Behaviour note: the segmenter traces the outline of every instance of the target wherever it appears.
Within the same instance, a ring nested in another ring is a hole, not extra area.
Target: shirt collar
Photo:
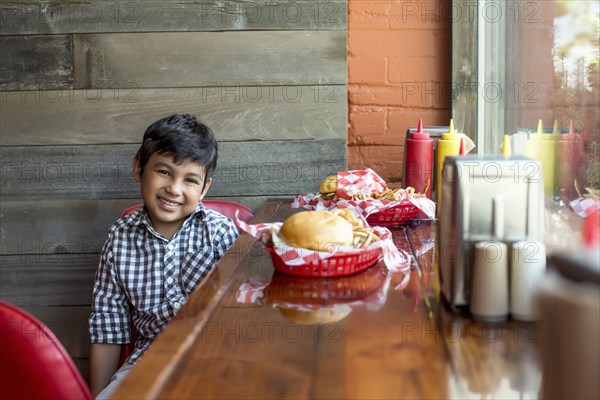
[[[136,226],[144,226],[151,232],[155,235],[162,238],[162,235],[155,231],[152,225],[147,211],[145,205],[134,212],[128,221],[131,225]],[[197,218],[201,220],[205,219],[206,215],[206,208],[202,202],[200,201],[190,215],[186,219],[183,224],[182,227],[189,223],[192,218]]]

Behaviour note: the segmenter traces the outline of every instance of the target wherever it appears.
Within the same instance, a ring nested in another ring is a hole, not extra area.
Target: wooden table
[[[246,234],[241,236],[210,276],[206,278],[116,392],[114,398],[301,399],[396,399],[537,398],[541,380],[537,351],[538,336],[535,324],[511,321],[491,324],[476,323],[467,316],[451,313],[439,300],[439,287],[435,259],[435,225],[421,222],[392,230],[398,247],[415,255],[409,283],[401,286],[403,274],[389,274],[381,263],[357,276],[329,280],[317,278],[311,282],[274,273],[271,257],[254,238]],[[339,320],[323,323],[299,322],[298,315],[290,315],[286,308],[298,306],[298,295],[309,296],[308,304],[319,298],[334,309]],[[257,213],[253,222],[281,222],[294,211],[288,201],[270,200]],[[264,286],[262,300],[253,299],[250,291],[238,291],[250,282],[257,288]]]

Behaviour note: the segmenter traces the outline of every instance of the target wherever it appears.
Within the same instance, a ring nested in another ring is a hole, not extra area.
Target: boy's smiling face
[[[141,193],[149,215],[150,220],[155,230],[170,240],[186,219],[195,209],[199,201],[203,199],[212,181],[210,178],[204,188],[205,167],[201,164],[191,160],[185,160],[177,165],[170,156],[154,153],[150,157],[142,172],[137,157],[133,162],[133,170],[134,176],[141,186]]]

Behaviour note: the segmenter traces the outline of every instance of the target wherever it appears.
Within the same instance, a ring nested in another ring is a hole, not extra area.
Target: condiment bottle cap
[[[430,139],[430,137],[429,133],[423,131],[422,120],[422,118],[420,118],[418,123],[418,127],[417,131],[410,134],[410,138],[415,139],[423,140],[426,139]]]
[[[535,134],[530,131],[529,139],[539,140],[543,138],[543,126],[541,118],[538,123],[537,133]]]
[[[538,138],[545,140],[551,140],[553,139],[553,135],[550,133],[546,134],[543,129],[542,120],[540,119],[538,123],[538,127],[537,132]]]
[[[566,134],[564,134],[562,135],[563,139],[568,140],[575,140],[580,139],[580,136],[579,135],[575,133],[574,127],[574,123],[572,119],[571,118],[569,125],[569,132]]]
[[[569,134],[573,134],[575,133],[574,128],[574,123],[572,119],[570,119],[569,126]]]
[[[450,120],[448,132],[442,134],[442,139],[447,140],[456,140],[460,139],[458,134],[457,134],[454,132],[453,121],[451,118]]]
[[[460,135],[460,140],[459,155],[464,155],[466,154],[465,141],[464,135]]]

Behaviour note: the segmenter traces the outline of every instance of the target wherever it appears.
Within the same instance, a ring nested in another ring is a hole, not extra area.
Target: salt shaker
[[[514,243],[511,247],[512,251],[511,264],[511,283],[510,308],[511,318],[524,321],[533,321],[537,319],[537,313],[534,306],[534,297],[538,286],[546,271],[546,255],[543,243],[532,241],[522,241]]]
[[[507,253],[508,249],[505,243],[497,241],[485,241],[474,244],[474,251],[473,274],[471,293],[470,312],[475,320],[486,322],[494,322],[503,321],[508,318],[509,310],[508,277],[508,261],[509,257]]]

